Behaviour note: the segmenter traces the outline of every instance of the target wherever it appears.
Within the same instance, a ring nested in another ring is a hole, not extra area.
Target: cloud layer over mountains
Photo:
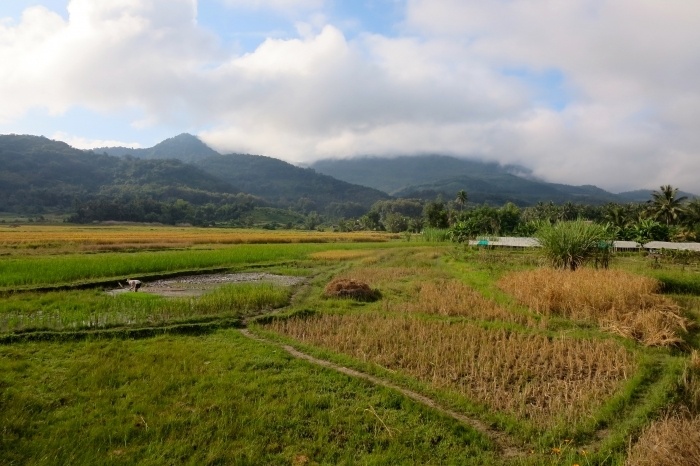
[[[545,179],[574,184],[595,184],[613,191],[672,183],[687,191],[700,191],[700,132],[697,128],[700,117],[700,4],[686,0],[570,0],[564,1],[386,0],[397,19],[386,28],[364,28],[360,11],[338,15],[331,0],[220,0],[219,6],[239,15],[268,15],[288,24],[291,32],[265,30],[265,39],[250,48],[226,39],[225,32],[202,13],[205,1],[185,0],[71,0],[64,11],[40,6],[27,8],[18,20],[0,19],[0,131],[13,130],[13,123],[36,111],[59,117],[80,108],[88,114],[117,115],[133,130],[131,141],[139,139],[138,133],[156,125],[172,128],[172,134],[190,130],[221,152],[243,152],[269,155],[293,162],[366,154],[380,155],[437,152],[525,165]],[[67,142],[85,146],[117,145],[113,135],[59,134]]]

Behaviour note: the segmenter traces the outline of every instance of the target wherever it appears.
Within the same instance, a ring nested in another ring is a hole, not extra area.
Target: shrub
[[[569,269],[574,271],[593,257],[597,257],[603,260],[603,265],[607,267],[611,248],[611,237],[605,228],[601,225],[585,221],[579,219],[574,221],[566,221],[553,224],[545,223],[540,226],[535,235],[542,247],[543,253],[555,268]]]

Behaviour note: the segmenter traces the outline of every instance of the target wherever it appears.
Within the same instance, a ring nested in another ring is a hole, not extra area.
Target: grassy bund
[[[272,232],[112,225],[108,227],[26,226],[0,228],[0,464],[306,464],[625,465],[700,464],[700,274],[698,264],[653,262],[636,255],[615,257],[610,270],[556,271],[542,267],[537,251],[472,250],[427,238],[368,233]],[[149,293],[149,284],[159,278],[202,273],[251,271],[305,278],[301,285],[260,282],[223,284],[196,295],[168,297]],[[380,298],[367,301],[327,297],[323,288],[337,280],[368,284]],[[146,283],[140,292],[106,293],[130,276]]]

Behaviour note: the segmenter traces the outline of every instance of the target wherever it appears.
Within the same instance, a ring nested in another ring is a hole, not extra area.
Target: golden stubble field
[[[317,243],[334,242],[378,242],[396,239],[399,236],[380,232],[348,232],[344,233],[289,230],[257,230],[214,228],[178,227],[155,225],[151,226],[133,225],[88,225],[84,226],[68,225],[23,225],[19,226],[3,225],[0,229],[0,254],[25,254],[53,252],[66,253],[78,251],[89,252],[183,248],[202,246],[212,247],[239,244]]]

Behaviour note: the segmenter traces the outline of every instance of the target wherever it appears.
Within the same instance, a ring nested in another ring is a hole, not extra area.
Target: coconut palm
[[[460,203],[460,211],[463,210],[463,209],[466,204],[468,200],[468,196],[465,190],[460,190],[457,194],[457,196],[455,200],[459,205]]]
[[[667,227],[672,222],[678,219],[684,210],[683,203],[687,198],[686,196],[677,197],[678,188],[674,188],[670,185],[664,185],[660,187],[660,191],[652,191],[652,198],[649,202],[649,208],[654,217],[666,222]]]
[[[695,198],[689,202],[685,205],[684,216],[684,222],[687,226],[692,227],[700,223],[700,198]]]

